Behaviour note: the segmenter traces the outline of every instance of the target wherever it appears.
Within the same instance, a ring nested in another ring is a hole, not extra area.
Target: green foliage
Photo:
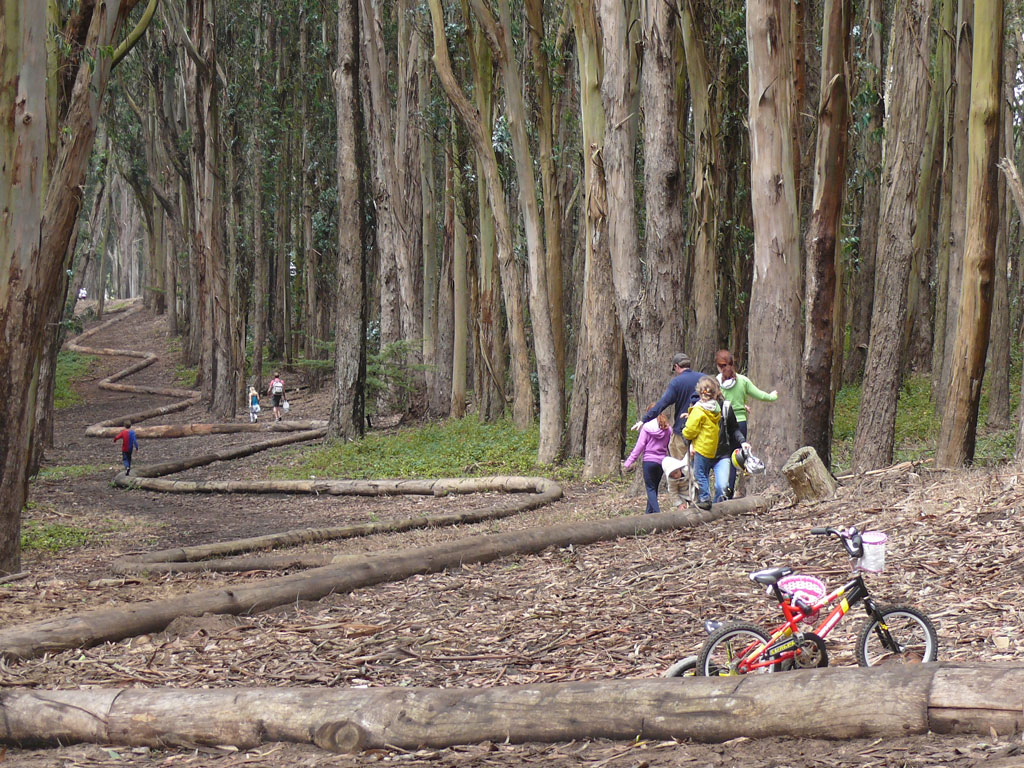
[[[106,471],[109,469],[109,465],[66,465],[60,466],[47,467],[40,470],[36,479],[55,481],[71,480]]]
[[[21,535],[21,549],[26,550],[41,550],[53,553],[63,550],[83,546],[89,542],[93,535],[89,531],[79,528],[58,523],[45,523],[34,521],[28,521],[23,525]]]
[[[198,377],[199,370],[197,366],[176,365],[174,375],[174,383],[187,388],[191,388],[195,387]]]
[[[277,479],[324,478],[427,478],[516,474],[552,474],[551,470],[538,468],[535,464],[538,442],[537,428],[521,431],[507,420],[491,424],[481,422],[474,417],[431,423],[392,432],[370,434],[361,441],[345,443],[336,442],[292,452],[287,462],[272,469],[271,476]],[[574,464],[554,471],[554,476],[566,478],[577,475],[580,467]]]
[[[908,377],[900,391],[897,411],[894,461],[920,460],[934,457],[941,418],[935,414],[931,397],[930,378],[927,374],[915,374]],[[857,385],[842,388],[837,396],[834,415],[833,440],[833,470],[838,472],[848,469],[852,462],[852,451],[861,396],[861,387]],[[1016,436],[1014,428],[1002,430],[984,430],[982,426],[987,415],[988,381],[983,386],[982,401],[978,418],[979,426],[975,455],[975,464],[993,464],[1012,458],[1015,448]],[[1011,412],[1016,409],[1019,387],[1014,384],[1020,380],[1019,355],[1011,367]]]
[[[68,351],[62,351],[58,353],[54,391],[54,409],[61,409],[68,408],[79,404],[84,401],[79,394],[71,387],[74,383],[85,378],[96,360],[95,356],[80,354]]]

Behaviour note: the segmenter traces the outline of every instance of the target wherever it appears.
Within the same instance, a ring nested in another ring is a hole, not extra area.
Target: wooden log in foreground
[[[310,742],[336,753],[392,747],[404,749],[435,748],[483,742],[559,742],[584,739],[689,739],[713,743],[739,737],[893,738],[926,733],[1014,734],[1024,729],[1024,665],[960,665],[926,664],[877,668],[831,668],[742,677],[613,680],[467,689],[387,688],[349,689],[325,688],[233,688],[217,690],[137,689],[100,689],[69,691],[0,691],[0,742],[23,745],[87,742],[131,746],[230,745],[246,750],[272,741]]]
[[[6,657],[29,658],[48,652],[91,645],[164,630],[177,616],[200,616],[206,613],[244,614],[303,600],[317,600],[329,594],[407,578],[416,574],[438,572],[467,563],[489,562],[508,555],[535,553],[551,547],[563,547],[688,527],[725,516],[767,508],[764,497],[754,496],[720,503],[705,511],[697,509],[579,522],[494,534],[478,535],[433,546],[399,549],[368,555],[342,556],[332,565],[249,584],[192,593],[168,600],[134,603],[120,608],[97,609],[73,616],[32,623],[0,631],[0,654]]]
[[[789,481],[794,491],[797,502],[806,500],[810,501],[831,498],[838,487],[838,483],[824,465],[814,448],[810,446],[806,446],[797,450],[787,461],[781,470]]]

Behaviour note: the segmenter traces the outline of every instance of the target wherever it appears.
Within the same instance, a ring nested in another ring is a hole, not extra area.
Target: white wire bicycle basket
[[[779,579],[778,586],[782,591],[791,595],[793,601],[799,600],[807,604],[812,605],[827,595],[827,589],[825,583],[819,578],[805,574],[792,574]],[[767,592],[770,596],[772,592],[770,587]]]

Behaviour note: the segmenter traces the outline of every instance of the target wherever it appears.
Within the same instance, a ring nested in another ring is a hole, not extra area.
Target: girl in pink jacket
[[[643,456],[643,473],[647,494],[646,514],[659,513],[658,488],[663,475],[662,460],[668,455],[668,445],[672,435],[671,427],[666,417],[659,413],[655,420],[649,421],[642,426],[636,445],[628,457],[623,463],[623,470],[629,470],[639,457]],[[654,408],[653,402],[648,408]]]

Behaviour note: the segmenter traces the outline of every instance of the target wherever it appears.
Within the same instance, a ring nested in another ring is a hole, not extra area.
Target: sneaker
[[[696,506],[700,509],[706,511],[712,509],[712,503],[710,499],[704,499],[696,501]]]
[[[130,475],[130,468],[127,468],[125,472],[126,476]]]

